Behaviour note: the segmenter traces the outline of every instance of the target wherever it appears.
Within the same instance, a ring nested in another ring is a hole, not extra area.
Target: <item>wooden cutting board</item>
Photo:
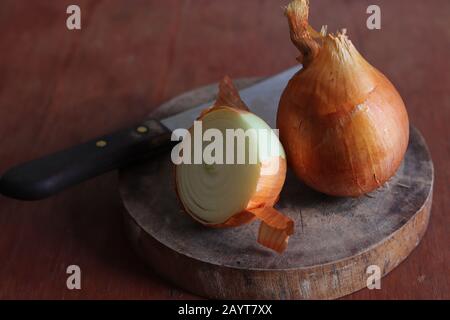
[[[395,176],[379,190],[356,199],[330,197],[314,191],[301,183],[290,170],[277,207],[295,221],[295,233],[290,239],[288,248],[282,256],[260,246],[256,241],[259,222],[231,229],[209,229],[198,224],[181,211],[174,191],[173,170],[169,154],[164,154],[154,160],[122,170],[120,174],[120,191],[126,209],[125,222],[132,245],[151,268],[176,285],[204,297],[222,299],[331,299],[341,297],[366,287],[368,277],[367,268],[372,265],[378,265],[383,277],[401,263],[419,243],[427,228],[431,209],[434,173],[432,162],[424,139],[416,129],[411,128],[410,143],[403,164]],[[217,85],[212,85],[186,93],[161,106],[153,117],[164,117],[214,99]],[[236,81],[238,87],[243,88],[258,81],[258,78]]]

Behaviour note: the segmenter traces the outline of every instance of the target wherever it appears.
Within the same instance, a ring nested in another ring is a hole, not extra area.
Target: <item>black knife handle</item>
[[[22,200],[37,200],[45,198],[76,184],[104,173],[127,165],[161,151],[166,150],[175,143],[170,141],[171,132],[157,120],[149,120],[140,125],[113,133],[88,142],[15,167],[7,171],[0,179],[0,193],[6,196]]]

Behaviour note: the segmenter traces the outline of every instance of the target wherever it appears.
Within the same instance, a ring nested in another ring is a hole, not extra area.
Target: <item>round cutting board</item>
[[[125,222],[132,245],[151,268],[176,285],[201,296],[220,299],[332,299],[346,295],[366,287],[370,274],[368,266],[377,265],[383,277],[402,262],[419,243],[426,230],[429,221],[433,186],[433,165],[423,137],[416,129],[411,128],[410,143],[403,163],[395,176],[381,188],[368,195],[357,198],[335,198],[313,191],[302,183],[289,171],[277,208],[295,220],[295,234],[290,237],[288,249],[280,255],[261,246],[256,242],[259,221],[233,229],[210,229],[198,224],[180,210],[174,189],[173,168],[169,154],[163,154],[151,161],[120,171],[120,191],[126,209]],[[164,117],[214,99],[217,85],[212,85],[186,93],[161,106],[152,117]],[[243,88],[258,81],[258,78],[236,81],[237,86]]]

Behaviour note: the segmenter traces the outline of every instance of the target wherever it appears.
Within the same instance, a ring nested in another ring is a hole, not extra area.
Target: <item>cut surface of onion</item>
[[[225,222],[236,213],[246,210],[247,206],[256,190],[261,170],[260,162],[252,164],[247,161],[243,164],[194,164],[182,165],[177,168],[177,179],[181,200],[185,206],[191,213],[204,222],[216,224]],[[203,131],[213,128],[219,130],[225,138],[225,129],[240,129],[247,130],[252,128],[251,113],[236,112],[230,108],[223,108],[214,112],[209,113],[202,119]],[[245,154],[249,153],[249,146],[258,144],[253,135],[245,145],[246,150]],[[223,154],[226,155],[227,144],[224,142]]]
[[[216,105],[204,111],[198,119],[201,123],[201,132],[192,127],[189,131],[192,142],[197,139],[202,142],[201,155],[214,145],[214,161],[202,158],[201,163],[183,163],[176,166],[175,174],[177,195],[184,209],[192,218],[206,226],[213,227],[233,227],[247,223],[257,218],[270,228],[260,228],[259,241],[262,245],[281,253],[286,248],[289,235],[293,233],[293,221],[273,208],[278,198],[284,183],[286,174],[286,157],[282,146],[276,134],[261,118],[250,112],[240,98],[230,79],[226,78],[221,82],[219,95]],[[191,155],[198,151],[196,143],[190,142]],[[264,236],[269,229],[277,234],[270,239]],[[206,139],[204,134],[213,129],[217,133]]]

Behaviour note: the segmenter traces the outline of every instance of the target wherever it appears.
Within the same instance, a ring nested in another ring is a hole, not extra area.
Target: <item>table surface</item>
[[[0,172],[14,165],[138,122],[167,99],[194,88],[217,81],[226,74],[234,78],[253,76],[268,76],[294,65],[297,52],[289,40],[287,25],[281,7],[286,1],[260,0],[195,1],[159,0],[49,1],[3,0],[0,7]],[[381,290],[362,290],[344,299],[450,299],[450,217],[449,213],[450,149],[450,65],[450,2],[446,0],[345,1],[313,0],[310,20],[315,27],[328,23],[329,30],[347,27],[350,37],[369,62],[384,72],[398,88],[407,106],[411,122],[420,129],[427,141],[434,161],[436,177],[431,222],[423,241],[407,260],[383,279]],[[22,202],[0,197],[0,298],[99,299],[103,298],[188,299],[197,297],[178,289],[148,270],[130,248],[125,235],[122,220],[123,207],[118,192],[117,174],[112,172],[77,186],[49,199],[37,202]],[[82,10],[82,31],[69,31],[66,27],[66,6],[77,2]],[[371,31],[366,28],[366,10],[369,4],[379,4],[382,11],[382,30]],[[82,273],[82,290],[68,290],[66,268],[74,264],[80,266]]]

